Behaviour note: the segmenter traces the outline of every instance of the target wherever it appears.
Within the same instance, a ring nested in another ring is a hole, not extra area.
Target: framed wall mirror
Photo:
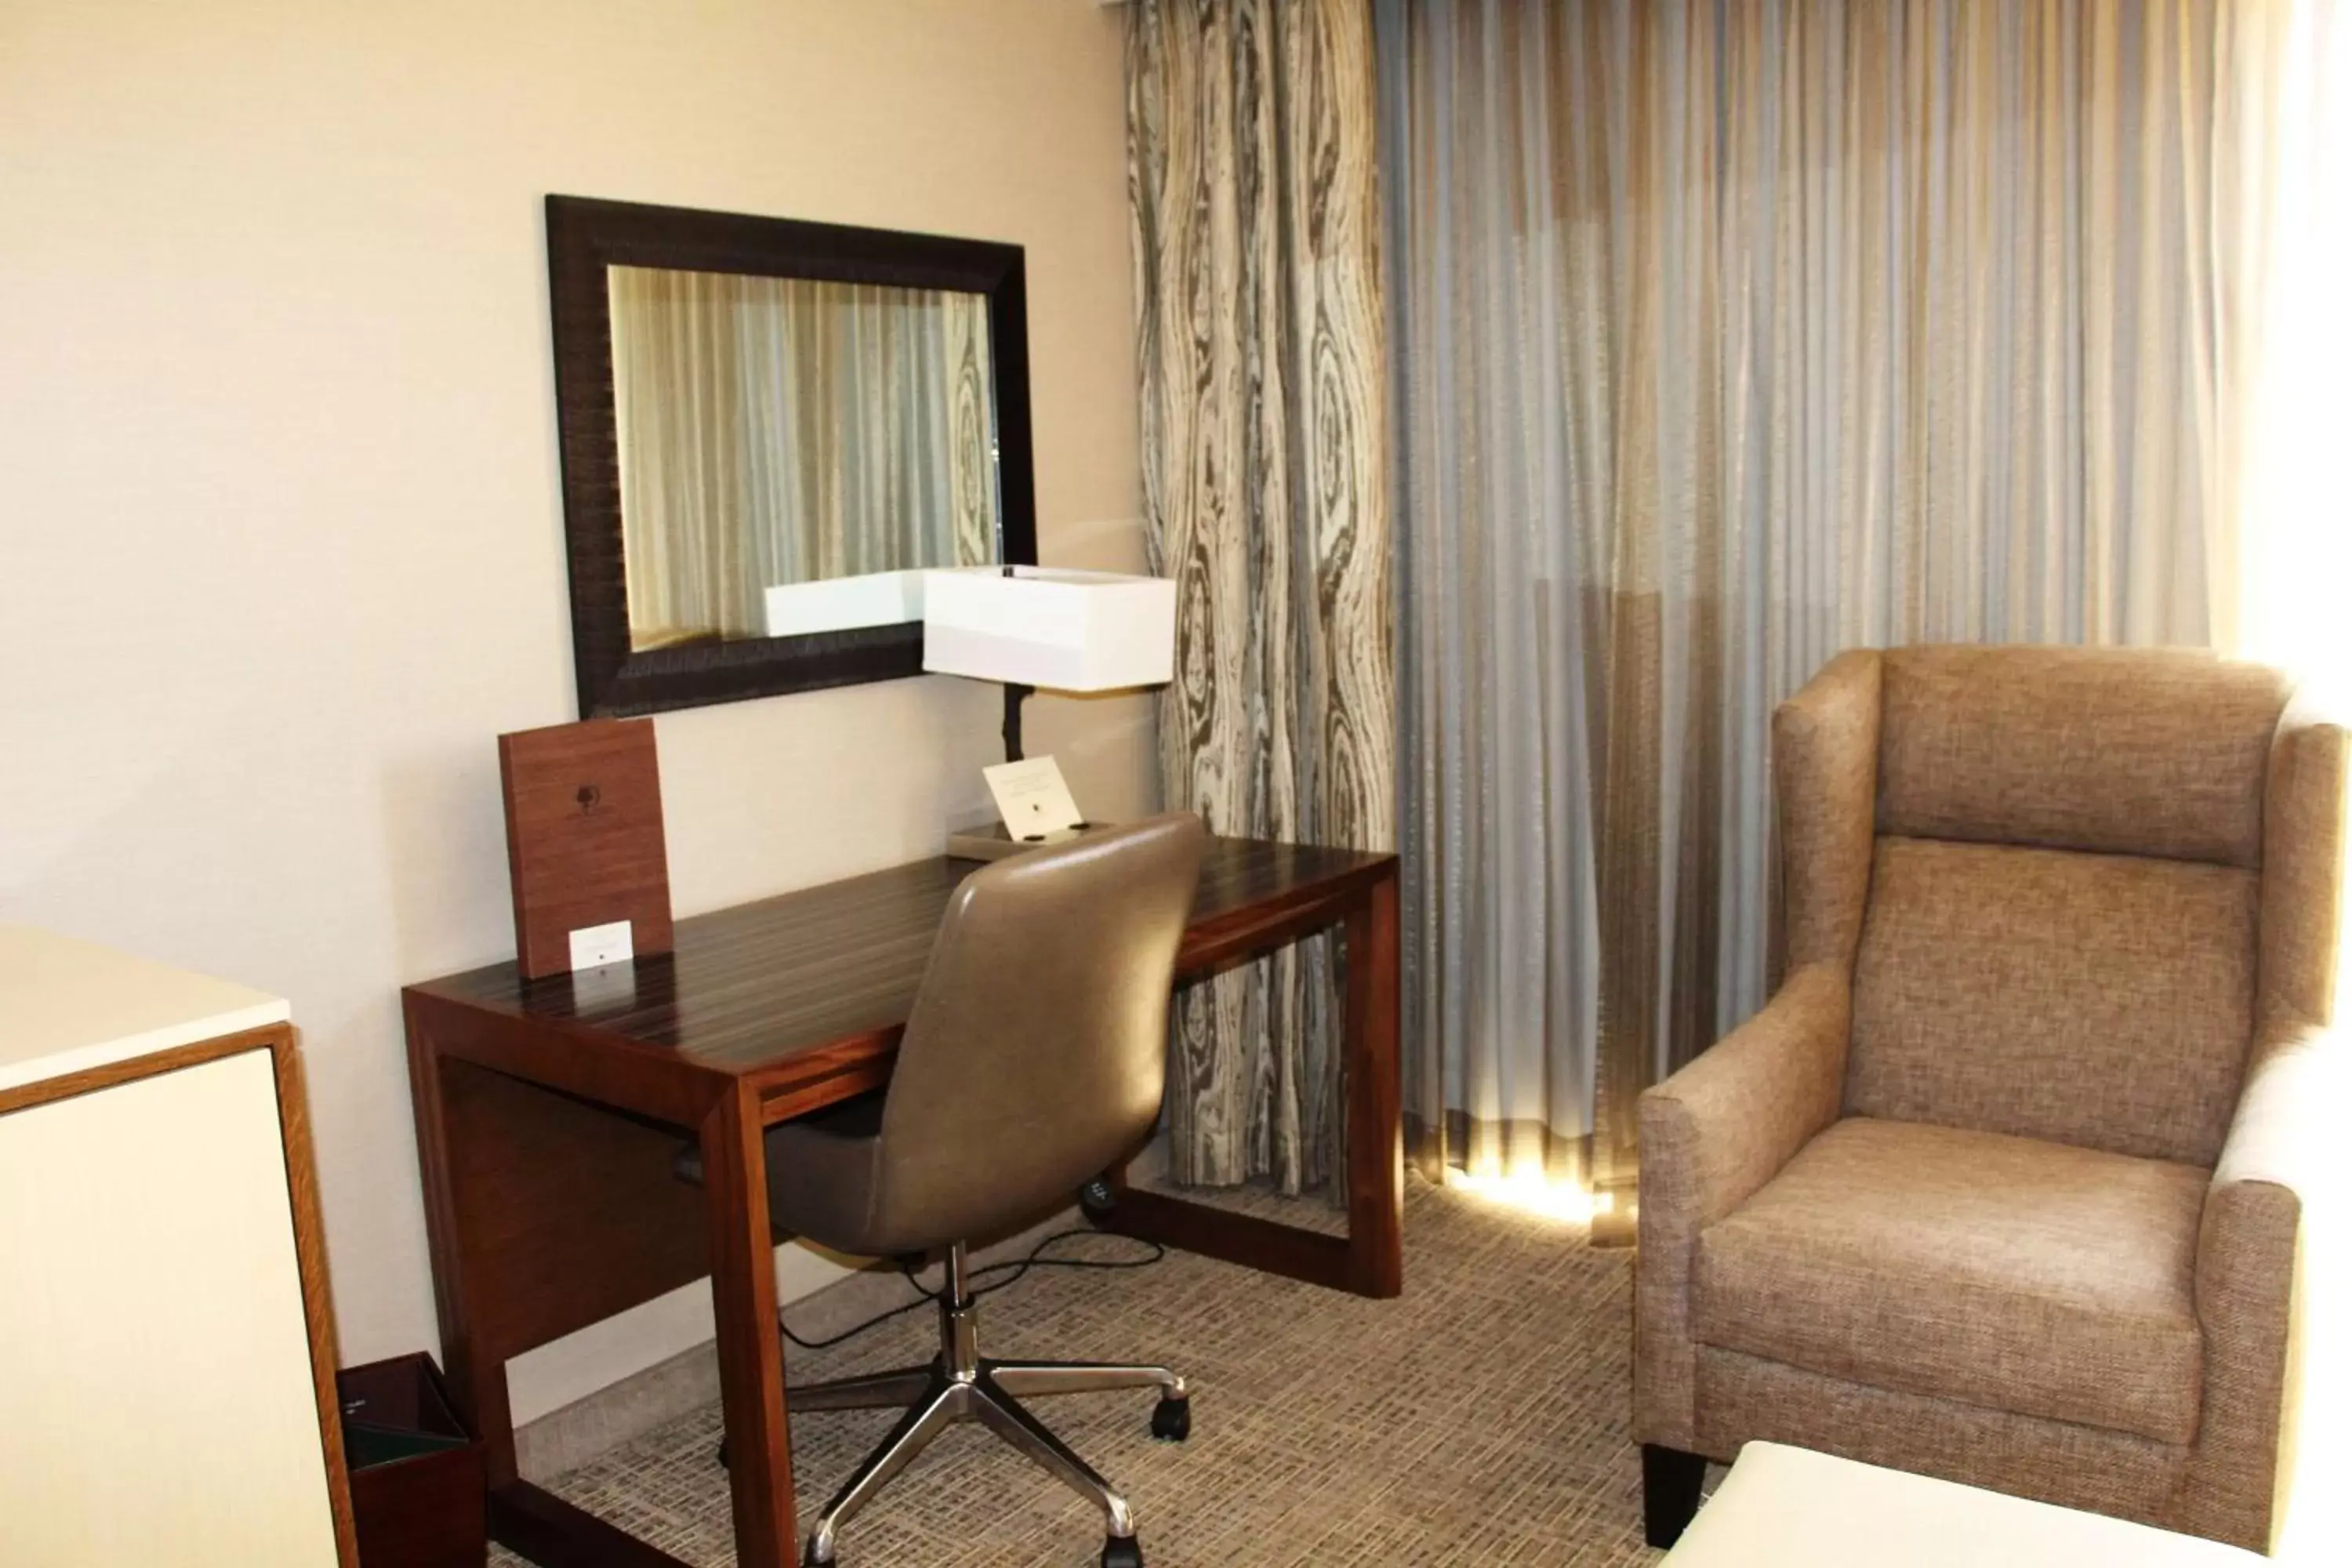
[[[576,675],[582,717],[620,716],[919,674],[921,574],[929,569],[1036,563],[1023,252],[1014,245],[553,195],[546,200],[556,379]]]

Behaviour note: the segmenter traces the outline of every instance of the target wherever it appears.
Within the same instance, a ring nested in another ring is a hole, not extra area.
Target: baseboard
[[[585,1464],[664,1424],[719,1400],[720,1394],[715,1343],[708,1341],[517,1428],[517,1465],[523,1479],[542,1482]],[[788,1304],[789,1320],[795,1332],[811,1339],[831,1336],[908,1299],[907,1287],[897,1268],[880,1262]],[[977,1264],[1025,1255],[1044,1237],[1080,1223],[1073,1207],[971,1254]]]
[[[719,1388],[714,1342],[706,1342],[583,1398],[515,1428],[517,1467],[523,1479],[542,1483],[575,1468],[668,1421],[719,1399]],[[830,1291],[863,1282],[864,1276],[826,1289]]]

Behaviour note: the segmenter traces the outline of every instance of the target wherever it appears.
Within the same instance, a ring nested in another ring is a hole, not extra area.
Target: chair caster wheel
[[[1190,1398],[1163,1397],[1153,1409],[1150,1425],[1151,1434],[1155,1439],[1165,1442],[1183,1442],[1188,1438],[1190,1430]]]
[[[729,1445],[723,1438],[717,1449],[715,1458],[719,1467],[723,1470],[731,1468]]]
[[[1107,1539],[1100,1559],[1100,1568],[1143,1568],[1143,1558],[1137,1540],[1132,1537],[1112,1537]]]

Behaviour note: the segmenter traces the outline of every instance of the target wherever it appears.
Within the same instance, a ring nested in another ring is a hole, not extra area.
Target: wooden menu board
[[[572,931],[628,921],[635,954],[667,953],[673,942],[655,725],[648,720],[598,720],[504,734],[499,742],[520,968],[530,979],[571,971]]]

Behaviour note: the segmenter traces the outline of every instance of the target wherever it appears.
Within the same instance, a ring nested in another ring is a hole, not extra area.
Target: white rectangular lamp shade
[[[1058,690],[1085,692],[1166,684],[1173,676],[1176,584],[1169,580],[1116,574],[1020,566],[932,571],[923,589],[926,670]]]

